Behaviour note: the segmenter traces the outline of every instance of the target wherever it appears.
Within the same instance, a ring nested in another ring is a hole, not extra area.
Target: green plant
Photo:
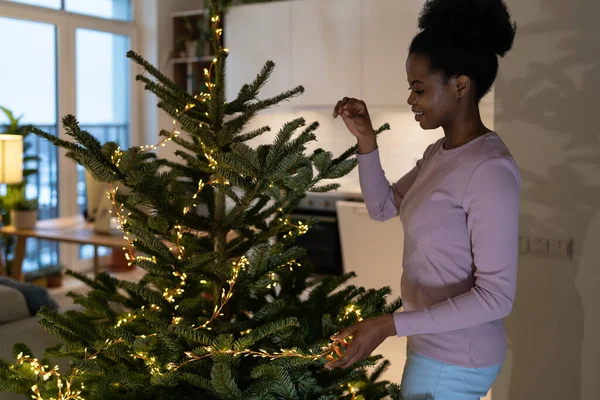
[[[31,271],[25,274],[25,281],[34,281],[34,280],[46,277],[54,277],[62,275],[62,271],[66,269],[65,265],[59,264],[54,264],[45,266],[37,270]]]
[[[27,199],[25,191],[25,185],[26,184],[22,183],[17,185],[11,185],[8,187],[7,194],[0,199],[1,207],[6,211],[14,210],[19,211],[27,211],[36,210],[38,207],[38,203],[37,199]]]

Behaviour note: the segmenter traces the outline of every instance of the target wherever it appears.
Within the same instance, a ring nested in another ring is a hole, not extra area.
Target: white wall
[[[521,216],[521,232],[546,237],[557,234],[570,235],[574,241],[574,260],[568,261],[524,255],[520,258],[517,298],[513,313],[506,321],[509,339],[509,356],[493,392],[493,400],[572,399],[600,399],[600,313],[597,308],[600,300],[600,109],[598,95],[600,91],[600,31],[597,21],[600,10],[600,3],[594,0],[559,1],[555,0],[507,0],[508,5],[519,26],[514,48],[501,63],[500,75],[496,84],[496,129],[506,142],[520,166],[523,181]]]
[[[562,234],[572,237],[574,242],[574,259],[570,261],[526,255],[521,256],[516,304],[513,313],[506,321],[509,338],[509,355],[500,376],[493,389],[493,400],[531,400],[600,399],[600,314],[596,307],[600,300],[600,110],[598,98],[600,91],[600,54],[598,47],[600,33],[595,16],[600,15],[600,3],[592,0],[506,0],[519,28],[514,48],[502,62],[494,94],[495,112],[483,111],[485,121],[501,135],[513,153],[520,167],[523,180],[521,230],[525,235],[549,237]],[[389,179],[395,179],[410,168],[428,144],[440,136],[441,132],[424,132],[415,124],[407,106],[403,108],[371,109],[375,126],[388,121],[393,128],[380,139],[383,165]],[[354,143],[340,120],[331,119],[331,109],[292,108],[264,113],[255,119],[253,127],[268,124],[274,131],[254,143],[270,141],[282,124],[298,116],[322,123],[317,132],[318,146],[338,154]],[[170,17],[162,0],[159,4],[159,53],[170,47]],[[357,176],[355,172],[342,182],[346,190],[358,191]],[[167,117],[160,122],[162,129],[171,125]]]

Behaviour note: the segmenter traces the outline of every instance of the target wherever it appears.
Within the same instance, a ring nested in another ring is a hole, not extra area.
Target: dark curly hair
[[[432,72],[441,72],[447,80],[453,77],[463,75],[469,76],[475,83],[476,97],[477,103],[489,91],[496,78],[498,70],[498,56],[503,57],[512,47],[516,31],[516,23],[512,22],[507,6],[503,0],[427,0],[421,12],[418,23],[419,31],[412,41],[409,50],[409,54],[420,54],[428,57]]]

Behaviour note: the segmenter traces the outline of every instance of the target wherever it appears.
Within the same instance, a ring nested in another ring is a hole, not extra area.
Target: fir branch
[[[232,143],[240,143],[244,142],[249,141],[261,135],[266,132],[268,132],[272,129],[268,126],[263,127],[245,134],[242,134],[237,136],[232,139]]]
[[[119,287],[128,291],[140,297],[150,304],[154,304],[158,306],[162,309],[166,308],[170,305],[163,298],[161,294],[155,291],[150,288],[132,281],[119,281],[118,286]]]
[[[358,165],[358,161],[355,159],[342,161],[336,164],[332,163],[326,174],[323,178],[328,179],[335,179],[340,178],[346,175],[354,169]]]
[[[126,56],[142,67],[147,71],[153,76],[157,78],[157,80],[174,92],[182,92],[180,88],[174,83],[165,75],[150,63],[137,53],[133,51],[128,51]]]
[[[62,120],[62,124],[65,129],[65,133],[75,139],[91,152],[97,154],[101,154],[101,145],[99,141],[92,135],[86,131],[82,131],[79,126],[79,123],[74,115],[70,114],[64,116]],[[107,158],[100,161],[108,162]]]
[[[178,376],[182,381],[196,387],[200,388],[209,392],[214,393],[214,388],[212,384],[211,380],[195,374],[189,373],[182,373]]]
[[[271,75],[275,67],[275,62],[268,60],[257,75],[254,81],[250,84],[246,84],[242,86],[235,101],[229,103],[226,110],[227,114],[232,114],[241,111],[247,102],[256,99],[259,92]]]
[[[294,317],[289,317],[284,319],[265,324],[253,330],[248,334],[237,339],[233,346],[233,350],[242,351],[255,345],[260,341],[267,337],[272,335],[282,330],[299,326],[298,320]]]
[[[237,385],[230,364],[223,362],[219,363],[215,363],[211,372],[211,382],[215,391],[222,399],[235,400],[243,400],[243,394]]]
[[[197,155],[193,155],[185,152],[181,150],[177,150],[174,154],[180,157],[186,161],[188,166],[196,170],[207,172],[212,172],[208,164],[205,160],[199,159]]]
[[[305,125],[305,120],[302,118],[298,118],[294,120],[285,124],[281,129],[276,136],[272,146],[270,149],[265,161],[266,165],[273,166],[277,165],[286,154],[285,150],[285,146],[290,140],[293,135],[298,128]]]
[[[259,174],[261,167],[260,165],[261,163],[256,152],[250,147],[242,143],[238,143],[231,146],[232,152],[231,154],[235,155],[237,158],[239,160],[247,166],[249,167],[252,173],[247,175],[255,176]]]
[[[180,325],[171,325],[169,328],[170,331],[175,334],[191,343],[194,346],[212,346],[214,339],[209,336],[205,331],[196,330],[192,328],[186,326]]]
[[[162,259],[169,264],[177,264],[178,262],[176,257],[165,244],[154,235],[146,231],[139,226],[131,226],[127,229],[136,236],[135,241],[136,246],[143,244],[146,249],[150,251],[152,255]]]
[[[292,153],[284,156],[269,172],[268,176],[271,180],[276,181],[282,180],[286,177],[302,163],[305,159],[303,155],[298,153]]]

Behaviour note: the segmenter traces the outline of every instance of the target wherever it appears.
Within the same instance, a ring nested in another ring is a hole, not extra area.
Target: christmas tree
[[[121,150],[114,142],[102,143],[81,128],[73,115],[63,117],[63,126],[74,141],[65,141],[32,127],[32,132],[68,150],[67,156],[84,166],[97,179],[110,184],[109,198],[129,246],[125,247],[130,263],[147,271],[141,282],[121,281],[104,272],[93,278],[69,271],[92,288],[87,294],[69,294],[82,309],[63,312],[45,308],[40,314],[43,328],[60,339],[60,344],[46,350],[45,360],[35,359],[25,344],[15,346],[16,362],[1,362],[0,390],[28,394],[37,399],[373,399],[398,396],[397,386],[377,381],[388,362],[375,355],[347,369],[325,370],[326,359],[340,348],[329,336],[361,319],[393,312],[401,306],[400,299],[387,303],[390,289],[369,290],[349,284],[353,274],[315,279],[303,249],[293,245],[296,237],[305,233],[315,221],[292,221],[285,217],[307,192],[325,192],[337,189],[338,184],[320,182],[346,176],[356,165],[355,146],[337,157],[322,148],[306,155],[306,145],[315,139],[316,123],[307,126],[301,118],[283,125],[272,143],[254,148],[246,143],[271,129],[267,127],[245,133],[246,124],[260,111],[303,93],[302,86],[268,99],[258,99],[259,91],[275,67],[268,61],[253,82],[242,87],[236,99],[226,102],[224,80],[228,50],[222,47],[218,0],[212,0],[212,40],[215,58],[205,73],[207,93],[189,95],[134,51],[126,55],[145,70],[136,78],[161,100],[159,106],[173,117],[173,129],[161,131],[159,144]],[[181,163],[159,158],[153,150],[170,143]],[[49,360],[68,360],[68,370],[61,372]],[[207,213],[198,213],[198,204],[206,205]]]

